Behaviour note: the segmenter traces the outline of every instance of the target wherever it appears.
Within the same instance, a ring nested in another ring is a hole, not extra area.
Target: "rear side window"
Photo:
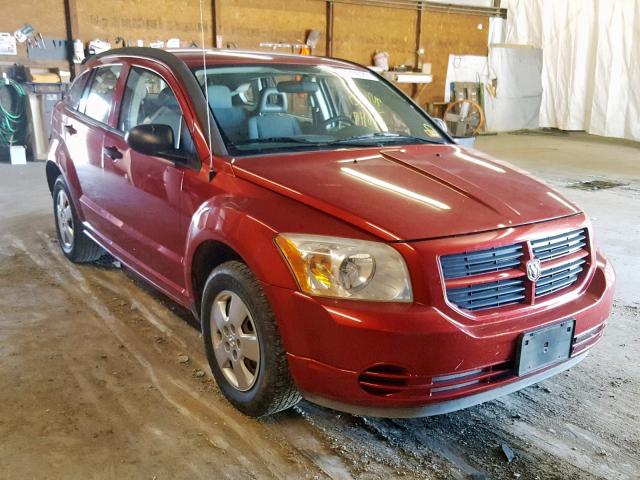
[[[83,93],[86,82],[89,77],[88,73],[86,72],[75,79],[65,97],[65,103],[69,106],[74,109],[78,109],[79,104]]]
[[[100,122],[107,123],[115,88],[122,67],[120,64],[98,68],[93,78],[86,100],[84,113],[88,116]]]

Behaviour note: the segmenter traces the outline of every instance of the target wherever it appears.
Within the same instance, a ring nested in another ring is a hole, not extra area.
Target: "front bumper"
[[[428,403],[422,406],[414,407],[372,407],[347,403],[320,396],[312,393],[306,393],[305,398],[312,402],[325,407],[356,415],[391,418],[412,418],[439,415],[449,413],[483,403],[514,392],[539,382],[571,368],[579,363],[588,355],[588,351],[570,358],[566,361],[537,373],[523,377],[516,381],[505,383],[477,393],[449,400]]]
[[[442,414],[489,400],[525,387],[573,366],[585,357],[588,349],[600,339],[613,302],[614,272],[607,260],[598,253],[590,281],[583,288],[563,297],[557,305],[532,312],[525,311],[517,318],[498,319],[487,323],[480,321],[464,321],[444,310],[422,304],[387,304],[314,298],[285,288],[264,285],[277,319],[288,355],[290,372],[296,384],[306,398],[313,402],[343,411],[385,417],[409,417]],[[518,378],[514,369],[518,342],[523,332],[543,327],[571,317],[576,321],[571,357],[566,361]]]

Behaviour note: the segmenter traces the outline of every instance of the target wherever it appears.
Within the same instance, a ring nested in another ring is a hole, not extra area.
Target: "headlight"
[[[275,241],[287,262],[301,290],[310,295],[377,301],[412,302],[411,283],[406,265],[400,253],[390,246],[383,243],[325,236],[286,233],[278,235]]]

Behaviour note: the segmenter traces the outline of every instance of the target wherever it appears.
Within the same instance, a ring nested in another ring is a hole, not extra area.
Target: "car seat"
[[[221,85],[210,85],[208,88],[208,100],[216,120],[226,136],[232,141],[246,138],[246,116],[241,108],[232,106],[232,93],[228,87]]]
[[[170,87],[165,87],[158,95],[156,100],[157,110],[141,123],[154,124],[161,124],[170,126],[172,128],[176,142],[175,148],[179,148],[183,119],[183,115],[177,100],[174,95]]]
[[[302,133],[300,126],[296,118],[288,114],[288,103],[286,94],[277,90],[277,88],[270,87],[263,90],[260,100],[258,110],[258,115],[250,118],[248,124],[250,139],[289,137],[298,135]]]

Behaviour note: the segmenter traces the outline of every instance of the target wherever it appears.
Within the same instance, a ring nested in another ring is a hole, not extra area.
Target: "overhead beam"
[[[424,10],[451,13],[456,13],[483,16],[496,16],[506,18],[508,10],[494,6],[489,7],[483,7],[454,4],[449,4],[430,1],[412,0],[331,0],[337,3],[342,3],[403,9],[413,10],[417,10],[422,3]]]
[[[419,5],[417,12],[416,19],[416,34],[415,57],[415,66],[417,67],[422,57],[419,51],[422,47],[422,30],[423,14],[424,8],[421,1]]]
[[[325,55],[331,57],[333,56],[333,47],[334,25],[334,3],[332,0],[328,0],[326,3],[326,33],[325,31],[326,42]]]
[[[414,70],[418,70],[423,56],[420,52],[422,48],[422,31],[423,15],[424,9],[423,2],[419,2],[418,7],[416,18],[416,31],[415,54],[415,61]],[[417,102],[420,91],[417,83],[412,86],[412,96]]]
[[[76,0],[63,0],[64,8],[67,43],[67,53],[71,79],[75,78],[77,71],[77,65],[73,62],[74,42],[75,39],[79,38],[79,24],[76,5]]]
[[[217,41],[218,35],[222,35],[221,28],[219,21],[220,16],[219,14],[220,4],[220,0],[211,0],[211,9],[212,41],[212,47],[214,48],[218,47]],[[207,48],[203,44],[202,48]],[[222,45],[219,46],[222,47]]]

